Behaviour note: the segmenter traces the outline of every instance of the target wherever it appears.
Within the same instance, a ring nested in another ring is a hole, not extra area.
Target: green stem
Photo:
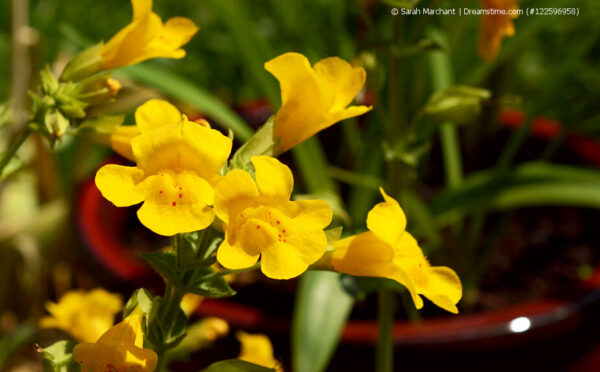
[[[246,268],[238,269],[231,269],[221,270],[208,275],[203,277],[202,281],[209,281],[215,278],[228,275],[240,273],[255,270],[259,268],[260,268],[260,262],[258,262],[252,266]]]
[[[393,327],[394,323],[394,293],[388,290],[378,290],[378,309],[377,320],[379,332],[377,345],[376,358],[376,372],[393,372],[394,356]]]
[[[394,293],[387,289],[379,289],[378,294],[378,311],[377,318],[379,334],[376,350],[376,372],[391,372],[394,368],[394,345],[392,332],[394,321]],[[390,52],[389,59],[389,120],[387,128],[388,140],[395,144],[407,135],[406,105],[402,92],[402,59]],[[387,188],[392,197],[398,198],[407,186],[410,168],[396,157],[387,163]],[[394,46],[401,46],[403,39],[403,30],[402,17],[394,17],[392,34]]]
[[[12,141],[8,149],[4,152],[0,161],[0,175],[2,175],[4,169],[9,162],[24,142],[27,138],[31,132],[29,125],[26,125],[17,135]]]

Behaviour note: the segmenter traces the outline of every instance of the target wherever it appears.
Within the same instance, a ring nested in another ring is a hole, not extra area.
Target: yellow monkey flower
[[[280,146],[284,151],[293,147],[322,130],[342,120],[364,114],[372,108],[364,106],[348,106],[364,85],[366,78],[366,71],[360,67],[353,67],[345,61],[337,57],[332,57],[321,60],[312,67],[306,57],[297,53],[285,53],[265,63],[265,69],[275,76],[280,83],[282,104],[274,119],[274,139],[280,138]]]
[[[44,305],[51,315],[40,319],[40,328],[58,328],[68,333],[78,341],[87,342],[94,342],[112,326],[115,314],[119,312],[123,305],[121,296],[110,293],[102,289],[95,289],[88,292],[81,290],[76,290],[70,291],[64,294],[57,303],[48,302]]]
[[[122,321],[111,328],[95,343],[83,343],[76,346],[73,350],[73,358],[82,365],[82,372],[109,371],[128,371],[151,372],[156,368],[158,357],[156,353],[152,350],[143,348],[143,334],[141,322],[143,318],[143,312],[138,308]]]
[[[261,270],[267,276],[274,279],[288,279],[301,274],[324,254],[327,246],[327,239],[323,230],[332,220],[332,210],[324,200],[289,201],[293,186],[293,177],[289,168],[274,158],[266,156],[253,156],[251,160],[255,168],[256,183],[250,174],[242,170],[236,169],[226,174],[217,185],[215,189],[215,210],[217,215],[225,224],[225,237],[217,252],[217,259],[225,268],[238,269],[249,267],[256,263],[261,255]]]
[[[411,234],[405,231],[406,223],[405,215],[396,200],[390,197],[381,189],[385,201],[376,205],[369,213],[367,219],[367,226],[369,231],[334,242],[331,264],[338,271],[352,275],[390,278],[405,286],[409,291],[417,309],[423,307],[423,302],[419,295],[423,295],[429,299],[438,306],[452,313],[458,313],[456,305],[462,296],[462,286],[459,278],[453,270],[447,267],[434,267],[430,265],[418,244]]]
[[[180,47],[188,42],[199,29],[194,22],[187,18],[181,17],[175,17],[168,20],[164,24],[158,15],[152,11],[152,0],[131,0],[133,11],[133,21],[122,29],[103,46],[101,51],[102,63],[103,68],[110,69],[131,65],[152,58],[174,58],[179,59],[185,57],[185,51]]]
[[[241,350],[238,359],[261,366],[274,369],[278,372],[283,372],[283,369],[278,361],[274,357],[274,353],[272,343],[266,335],[262,334],[249,334],[242,331],[237,331],[236,336],[241,345]]]
[[[151,100],[138,108],[135,114],[137,126],[142,133],[131,140],[131,147],[137,166],[132,167],[110,164],[101,168],[96,174],[96,185],[104,197],[119,207],[129,206],[144,202],[137,214],[141,223],[158,234],[167,236],[204,229],[211,224],[214,218],[213,203],[213,187],[221,177],[220,172],[231,151],[232,141],[218,131],[211,129],[206,121],[191,122],[167,101]]]
[[[499,50],[503,38],[513,36],[515,32],[513,21],[517,16],[516,14],[488,14],[482,16],[481,20],[480,31],[478,46],[478,53],[481,58],[488,62],[494,60]],[[518,2],[521,0],[481,0],[482,6],[486,9],[494,9],[510,11],[518,9]]]

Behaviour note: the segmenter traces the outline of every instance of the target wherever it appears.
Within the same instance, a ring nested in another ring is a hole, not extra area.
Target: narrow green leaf
[[[231,359],[213,363],[202,372],[274,372],[275,369],[268,368],[244,361],[236,359]]]
[[[179,277],[177,274],[177,262],[176,253],[171,250],[167,251],[163,251],[148,253],[140,253],[140,256],[146,260],[159,274],[166,278],[168,282],[174,285],[182,285]]]
[[[353,299],[342,287],[340,281],[340,274],[336,273],[320,271],[309,271],[304,274],[300,280],[293,317],[292,344],[292,360],[293,370],[297,372],[319,372],[325,370],[335,350],[340,338],[342,329],[346,322],[353,304]]]
[[[73,341],[59,341],[43,350],[43,368],[44,372],[77,372],[81,371],[81,365],[73,359],[72,352],[73,348],[78,344]]]
[[[18,326],[12,331],[0,337],[0,370],[4,370],[3,367],[10,357],[23,345],[31,341],[38,330],[30,324],[25,323]]]
[[[213,268],[209,267],[207,268],[197,269],[192,277],[193,278],[189,284],[185,284],[185,291],[200,295],[206,297],[212,298],[227,297],[235,295],[236,293],[229,285],[224,276],[210,276],[216,272]],[[208,276],[208,280],[204,278]]]

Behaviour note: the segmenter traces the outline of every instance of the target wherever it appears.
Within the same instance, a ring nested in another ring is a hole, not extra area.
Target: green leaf
[[[43,350],[43,368],[44,372],[76,372],[81,371],[81,365],[73,359],[72,352],[73,348],[78,344],[73,341],[59,341]]]
[[[0,370],[4,370],[4,365],[13,354],[26,343],[30,343],[37,331],[35,327],[29,324],[21,324],[9,333],[0,337]]]
[[[149,293],[144,287],[139,289],[135,290],[127,302],[123,310],[123,317],[127,317],[138,305],[145,314],[150,313],[155,302],[156,298]]]
[[[597,171],[588,169],[568,166],[540,163],[528,163],[518,167],[513,170],[504,172],[486,171],[477,172],[466,178],[464,184],[459,188],[445,192],[437,197],[431,205],[431,210],[439,224],[444,225],[460,219],[466,214],[484,209],[503,210],[536,206],[576,206],[600,209],[600,175]]]
[[[250,138],[253,132],[249,125],[232,110],[211,93],[196,85],[189,80],[173,72],[166,68],[150,64],[138,64],[140,65],[130,66],[119,71],[138,81],[148,85],[156,87],[166,94],[181,101],[189,104],[198,109],[205,114],[233,131],[237,137],[244,141]]]
[[[112,134],[116,128],[123,123],[124,119],[124,115],[116,115],[112,116],[102,116],[90,118],[82,122],[79,126],[79,130],[86,130],[84,129],[92,130],[98,133],[105,134]]]
[[[272,372],[277,370],[268,368],[244,361],[236,359],[231,359],[213,363],[202,372]]]
[[[293,370],[297,372],[320,372],[325,370],[339,341],[342,329],[347,320],[354,301],[350,295],[342,288],[340,281],[340,274],[336,273],[320,271],[308,271],[301,277],[297,295],[293,318],[292,331],[292,360]]]
[[[424,113],[439,124],[443,124],[449,122],[458,125],[468,124],[474,121],[479,115],[481,111],[481,103],[491,97],[491,93],[483,89],[465,86],[453,86],[433,94],[424,108]]]
[[[210,276],[217,271],[210,267],[208,268],[199,269],[196,271],[195,278],[189,284],[184,287],[186,291],[206,297],[212,298],[227,297],[235,295],[236,293],[229,285],[224,276]],[[208,281],[206,278],[208,275]]]
[[[5,179],[19,170],[23,165],[23,161],[15,154],[14,154],[2,171],[0,173],[0,180],[4,180]],[[4,152],[0,152],[0,158],[4,157]]]
[[[140,256],[146,260],[153,268],[171,284],[177,286],[181,286],[181,281],[177,273],[177,260],[176,253],[172,250],[167,250],[165,251],[161,251],[149,253],[140,253]]]

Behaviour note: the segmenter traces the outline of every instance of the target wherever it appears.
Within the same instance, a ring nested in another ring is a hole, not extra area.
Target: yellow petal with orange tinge
[[[95,182],[98,188],[104,197],[118,207],[122,207],[129,206],[140,203],[144,200],[144,192],[143,188],[139,183],[143,180],[144,172],[135,167],[130,167],[112,164],[109,164],[102,167],[96,174]]]
[[[364,84],[366,77],[364,69],[357,67],[353,67],[348,63],[336,57],[327,58],[317,63],[313,68],[303,55],[296,53],[285,53],[265,63],[265,69],[275,76],[280,84],[282,104],[274,119],[274,139],[279,139],[279,146],[282,150],[286,150],[300,143],[324,129],[341,120],[362,114],[372,108],[363,106],[347,108]]]
[[[179,233],[190,232],[203,229],[209,226],[214,219],[214,210],[208,206],[214,202],[213,188],[205,180],[190,173],[173,174],[166,172],[162,174],[149,177],[146,181],[147,185],[144,203],[137,213],[140,222],[145,226],[160,235],[171,236]]]
[[[135,114],[136,125],[142,133],[154,129],[158,127],[176,124],[182,121],[182,116],[178,109],[167,101],[161,100],[153,99],[147,101],[136,109]]]
[[[515,32],[514,27],[513,20],[517,15],[503,14],[490,14],[481,16],[478,46],[478,54],[485,61],[490,62],[496,58],[501,45],[502,40],[506,37],[513,36]],[[486,9],[501,9],[506,11],[518,9],[519,0],[481,0],[482,6]]]
[[[250,174],[242,170],[236,169],[229,172],[219,180],[215,188],[215,210],[218,217],[226,223],[229,223],[229,216],[234,216],[238,214],[252,203],[253,198],[258,197],[258,191],[255,183]]]
[[[240,269],[249,267],[255,264],[258,260],[260,255],[258,253],[254,254],[248,253],[239,243],[239,241],[234,244],[230,244],[227,235],[217,250],[217,261],[224,267],[230,269]]]
[[[293,189],[293,178],[291,170],[285,165],[273,157],[265,156],[253,156],[251,160],[255,168],[255,176],[258,187],[262,195],[278,197],[285,199],[289,199]]]
[[[405,232],[406,224],[406,218],[404,213],[396,200],[388,196],[382,188],[379,189],[384,197],[385,201],[377,204],[368,214],[367,219],[367,226],[369,230],[391,246],[395,246]]]

